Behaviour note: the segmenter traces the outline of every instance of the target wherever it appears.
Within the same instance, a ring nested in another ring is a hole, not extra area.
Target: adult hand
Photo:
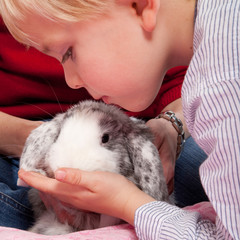
[[[123,176],[115,173],[95,171],[97,172],[90,172],[67,168],[63,168],[56,171],[55,176],[56,179],[51,179],[37,173],[20,170],[19,173],[19,177],[26,183],[42,192],[50,195],[67,204],[69,204],[75,208],[80,209],[84,209],[89,211],[101,213],[123,219],[131,224],[134,224],[134,215],[137,208],[146,203],[154,201],[154,199],[140,190],[131,182]]]

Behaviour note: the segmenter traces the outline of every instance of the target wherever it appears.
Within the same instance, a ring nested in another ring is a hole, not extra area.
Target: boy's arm
[[[16,156],[16,157],[20,157],[21,154],[23,149],[26,139],[32,130],[37,127],[43,122],[39,121],[32,121],[12,116],[2,112],[0,112],[0,154]]]
[[[234,80],[225,80],[220,83],[213,84],[209,82],[207,87],[202,91],[200,97],[198,93],[196,99],[186,101],[186,109],[192,122],[191,126],[193,135],[196,141],[205,151],[209,156],[202,165],[200,169],[200,176],[205,190],[217,215],[216,224],[201,219],[199,214],[174,207],[162,202],[156,202],[145,205],[137,209],[135,216],[135,227],[137,234],[140,239],[238,239],[239,235],[240,210],[239,203],[239,182],[240,156],[239,151],[240,147],[239,138],[239,128],[240,124],[239,103],[238,93],[240,92],[239,77]],[[195,115],[192,114],[194,109]],[[197,93],[200,92],[196,89]]]

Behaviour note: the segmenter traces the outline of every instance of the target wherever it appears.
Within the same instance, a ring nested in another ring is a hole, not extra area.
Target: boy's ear
[[[136,13],[141,19],[142,26],[144,30],[148,32],[152,32],[154,29],[156,25],[157,21],[157,17],[160,6],[160,0],[132,0],[132,7],[135,9]]]

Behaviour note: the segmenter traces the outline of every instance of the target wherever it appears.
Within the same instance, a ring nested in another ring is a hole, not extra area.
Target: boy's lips
[[[104,96],[101,98],[103,102],[107,104],[111,104],[115,106],[119,108],[123,108],[122,107],[116,104],[112,103],[110,103],[109,97],[108,96]]]
[[[106,103],[107,104],[109,104],[109,98],[107,96],[103,96],[102,99],[102,101]]]

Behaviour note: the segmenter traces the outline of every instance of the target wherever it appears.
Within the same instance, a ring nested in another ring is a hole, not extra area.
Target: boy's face
[[[140,111],[148,107],[152,102],[157,94],[162,82],[162,78],[165,72],[165,67],[163,63],[165,62],[164,53],[159,53],[154,47],[155,37],[145,32],[142,28],[137,15],[132,12],[130,8],[118,8],[112,15],[89,21],[83,22],[58,24],[42,18],[38,17],[31,18],[31,25],[24,26],[24,29],[38,45],[32,45],[41,51],[59,60],[63,65],[66,81],[70,87],[75,88],[85,87],[95,99],[103,99],[104,102],[117,105],[131,111]]]

